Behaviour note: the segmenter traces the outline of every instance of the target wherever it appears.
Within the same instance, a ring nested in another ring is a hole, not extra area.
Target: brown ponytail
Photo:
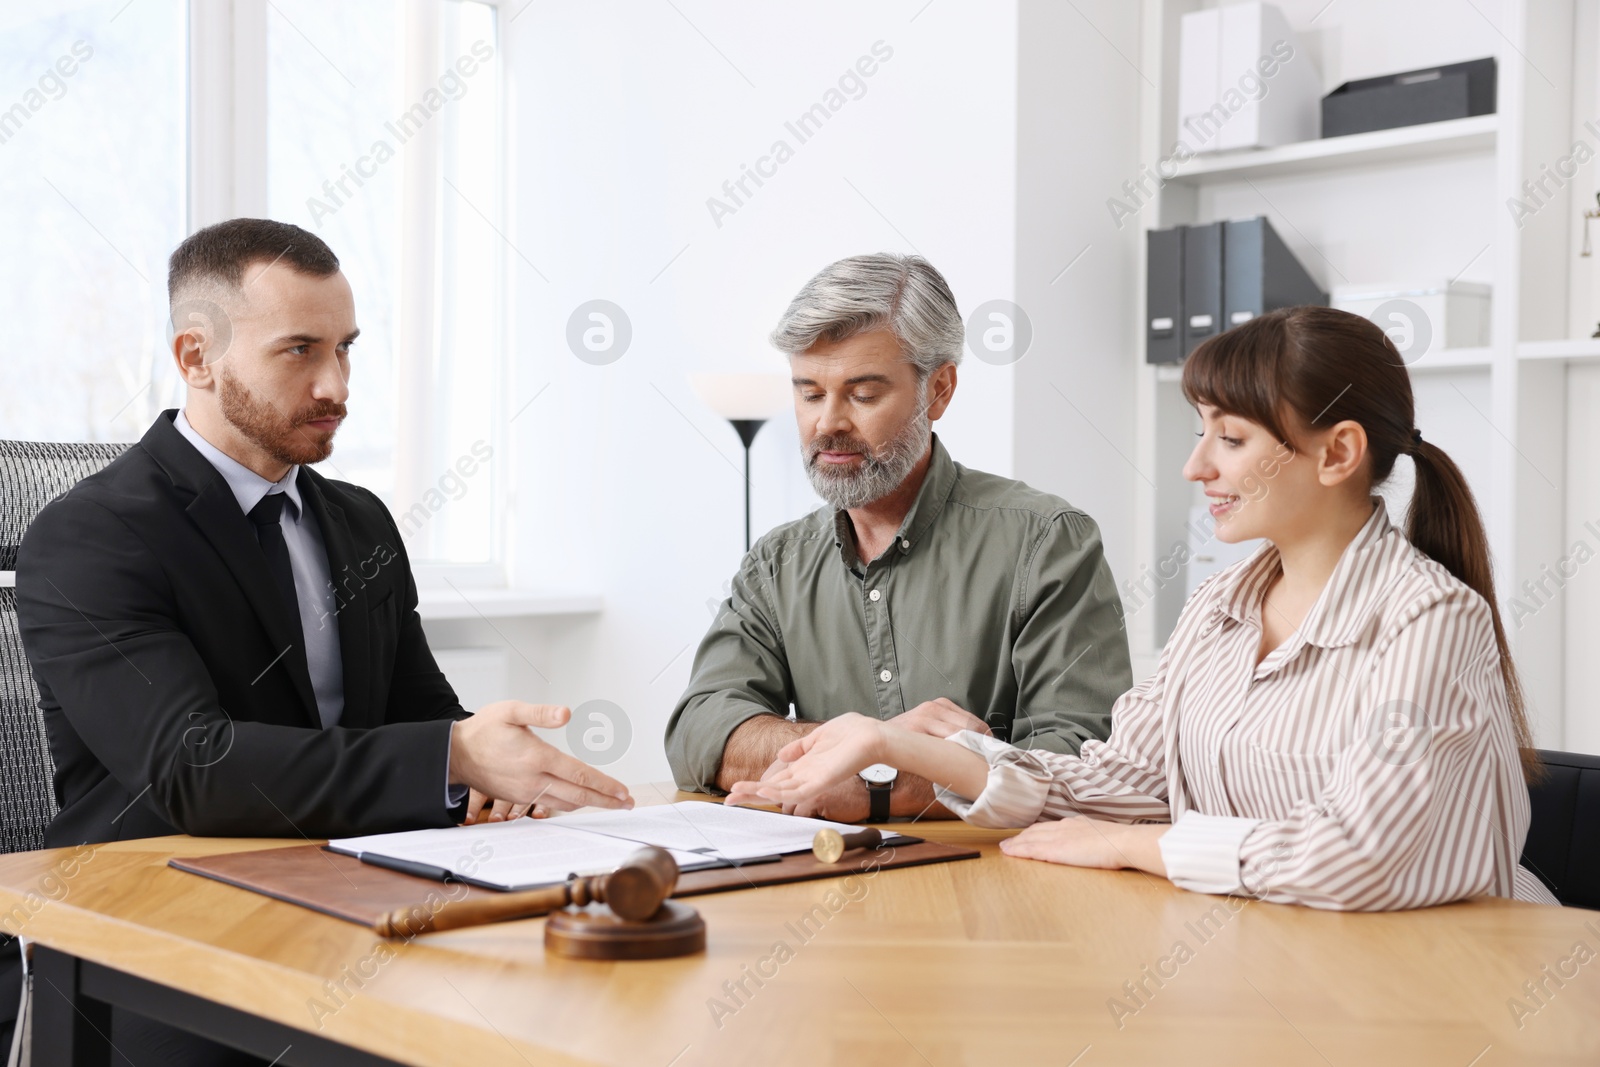
[[[1537,756],[1527,719],[1525,695],[1511,655],[1496,598],[1487,535],[1474,497],[1460,469],[1443,450],[1422,439],[1411,449],[1415,470],[1415,488],[1406,517],[1406,534],[1412,544],[1482,596],[1488,603],[1514,730],[1526,779],[1535,782],[1543,777],[1544,769]]]
[[[1304,306],[1269,312],[1203,342],[1183,363],[1183,392],[1191,404],[1207,404],[1262,425],[1287,446],[1294,447],[1284,416],[1304,427],[1330,426],[1345,419],[1359,423],[1367,435],[1373,487],[1387,480],[1400,453],[1412,455],[1416,473],[1415,489],[1406,518],[1406,534],[1412,544],[1480,595],[1489,606],[1512,723],[1525,777],[1534,782],[1543,776],[1527,721],[1524,693],[1511,655],[1496,598],[1487,536],[1476,502],[1461,471],[1445,452],[1420,437],[1414,423],[1414,400],[1405,362],[1384,330],[1365,318],[1331,308]]]

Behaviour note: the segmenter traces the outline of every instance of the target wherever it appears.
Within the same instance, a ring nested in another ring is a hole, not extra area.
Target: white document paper
[[[468,883],[509,890],[559,884],[572,876],[610,872],[641,847],[641,842],[558,825],[555,821],[524,818],[505,822],[375,835],[329,841],[329,849],[402,869],[401,864],[417,865],[416,873],[441,879],[445,871]],[[712,864],[716,859],[685,851],[670,850],[681,870]]]
[[[596,810],[555,817],[555,823],[667,848],[708,854],[732,861],[809,851],[817,831],[828,827],[845,834],[860,829],[853,825],[701,801],[688,801],[672,804],[641,807],[630,811]]]
[[[859,828],[847,824],[699,801],[641,807],[628,811],[596,810],[538,820],[525,818],[504,822],[373,835],[328,841],[329,849],[399,869],[414,868],[414,873],[441,879],[446,872],[462,881],[502,889],[519,889],[561,883],[571,876],[612,871],[643,844],[666,848],[683,870],[810,850],[817,830],[830,827],[846,834]]]

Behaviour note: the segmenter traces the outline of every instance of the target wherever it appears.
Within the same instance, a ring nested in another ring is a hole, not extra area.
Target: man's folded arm
[[[729,737],[746,721],[764,713],[778,720],[786,717],[792,686],[779,630],[761,593],[760,560],[748,554],[715,620],[697,650],[689,683],[667,725],[665,741],[667,756],[680,789],[719,792],[718,777]],[[773,738],[772,751],[782,746]]]
[[[1108,738],[1113,704],[1133,684],[1121,601],[1105,556],[1097,523],[1079,511],[1067,511],[1054,516],[1038,541],[1029,565],[1023,603],[1024,620],[1011,654],[1018,685],[1018,707],[1010,741],[1018,747],[1076,755],[1084,740]]]
[[[200,835],[334,836],[451,824],[440,785],[446,777],[450,720],[397,724],[370,729],[296,727],[233,720],[220,702],[216,687],[190,638],[178,628],[173,595],[160,564],[140,538],[110,511],[87,499],[68,497],[45,508],[23,539],[18,566],[18,617],[25,648],[42,690],[60,706],[70,726],[123,787],[180,831]]]

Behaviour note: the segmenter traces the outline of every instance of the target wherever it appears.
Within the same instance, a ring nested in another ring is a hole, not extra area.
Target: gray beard
[[[802,449],[805,470],[815,493],[834,509],[843,510],[861,507],[887,496],[901,485],[924,454],[928,444],[931,428],[925,405],[919,402],[918,413],[875,454],[869,447],[861,449],[862,461],[858,468],[852,471],[819,467],[816,462],[817,454],[847,442],[836,438],[818,437]],[[852,447],[862,447],[861,441],[849,441]]]

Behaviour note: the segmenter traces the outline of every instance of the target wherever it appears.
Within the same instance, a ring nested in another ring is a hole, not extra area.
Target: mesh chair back
[[[64,493],[83,478],[98,471],[127,449],[127,444],[32,442],[0,440],[0,571],[14,571],[17,548],[26,529],[45,505]]]
[[[19,636],[14,588],[0,585],[0,853],[42,848],[44,829],[56,813],[52,784],[54,769],[38,704],[39,697]],[[0,441],[0,572],[14,572],[18,548],[24,531],[43,507],[88,475],[98,471],[128,447],[124,444],[86,444]]]

